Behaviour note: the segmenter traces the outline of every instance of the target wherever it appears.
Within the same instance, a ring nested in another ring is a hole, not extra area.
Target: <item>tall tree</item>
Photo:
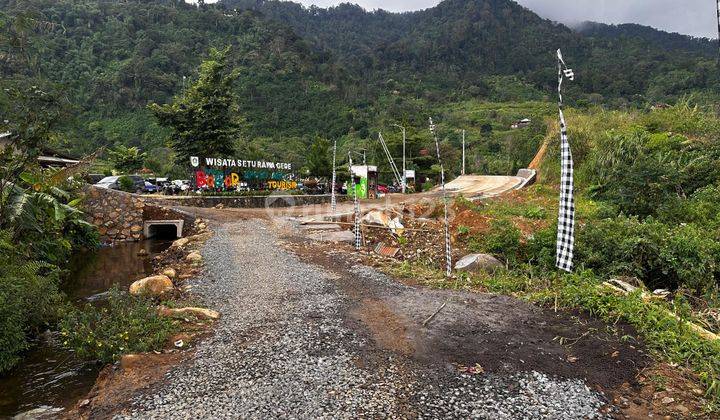
[[[128,147],[123,145],[119,145],[114,149],[108,151],[110,159],[115,169],[125,174],[131,174],[136,172],[142,168],[146,157],[146,153],[141,152],[139,148],[135,147]]]
[[[311,175],[322,177],[327,177],[331,175],[332,171],[332,167],[329,154],[330,142],[324,139],[319,138],[310,146],[307,157],[307,165]]]
[[[171,129],[170,145],[175,151],[177,164],[187,165],[191,156],[204,157],[222,157],[231,155],[234,151],[234,142],[240,136],[243,122],[232,86],[238,77],[238,72],[229,67],[227,60],[231,47],[222,50],[211,49],[208,59],[202,62],[199,68],[199,76],[196,82],[183,91],[181,95],[175,97],[172,103],[163,105],[152,103],[148,107],[158,120],[159,124]]]

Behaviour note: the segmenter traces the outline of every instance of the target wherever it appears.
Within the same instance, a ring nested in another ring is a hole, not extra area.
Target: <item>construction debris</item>
[[[386,245],[382,243],[378,243],[374,250],[375,253],[379,255],[391,258],[394,258],[400,251],[400,249],[398,248],[387,246]]]
[[[668,315],[684,323],[692,330],[702,337],[711,341],[720,340],[720,336],[692,322],[682,319],[672,311],[666,310]],[[639,288],[619,279],[610,279],[601,285],[623,295],[627,295],[641,289]],[[663,289],[657,289],[658,294],[648,292],[644,290],[641,291],[641,298],[646,301],[657,300],[663,300],[670,293]]]

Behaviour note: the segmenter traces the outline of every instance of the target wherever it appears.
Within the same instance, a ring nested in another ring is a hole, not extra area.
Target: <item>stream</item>
[[[30,350],[25,353],[23,359],[16,368],[0,376],[0,418],[11,416],[37,409],[48,411],[71,407],[91,389],[102,365],[77,359],[71,352],[62,349],[56,333],[47,332],[35,339]],[[134,281],[152,274],[152,258],[170,246],[172,240],[151,240],[135,243],[131,243],[108,247],[75,256],[68,267],[69,273],[63,281],[61,288],[71,302],[80,306],[90,302],[95,304],[103,301],[108,290],[115,284],[125,289]],[[137,256],[142,248],[149,254],[144,257]]]

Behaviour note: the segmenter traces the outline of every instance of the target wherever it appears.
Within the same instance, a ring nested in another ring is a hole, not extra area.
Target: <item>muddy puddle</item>
[[[62,349],[57,334],[49,331],[35,339],[30,350],[24,354],[23,360],[16,368],[0,376],[0,418],[34,410],[48,413],[59,408],[67,408],[73,405],[90,390],[94,383],[101,366],[95,363],[79,360],[71,353]],[[77,255],[71,263],[61,286],[69,301],[76,305],[101,304],[107,295],[107,291],[115,285],[125,289],[134,281],[152,273],[151,258],[169,247],[172,241],[166,240],[148,240],[143,242],[126,244],[100,249],[94,252]],[[137,254],[146,251],[148,256],[141,257]]]

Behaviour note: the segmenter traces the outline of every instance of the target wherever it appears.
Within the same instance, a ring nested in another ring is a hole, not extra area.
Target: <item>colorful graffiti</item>
[[[198,189],[202,189],[227,190],[237,188],[240,184],[241,180],[254,184],[259,187],[274,190],[289,190],[298,188],[298,183],[294,181],[289,181],[285,180],[286,175],[280,172],[258,171],[245,171],[242,175],[234,172],[227,173],[221,170],[205,168],[195,171],[195,184]]]
[[[240,176],[236,173],[231,173],[226,176],[221,170],[209,169],[195,171],[195,180],[197,188],[209,188],[214,189],[233,188],[240,184]]]

